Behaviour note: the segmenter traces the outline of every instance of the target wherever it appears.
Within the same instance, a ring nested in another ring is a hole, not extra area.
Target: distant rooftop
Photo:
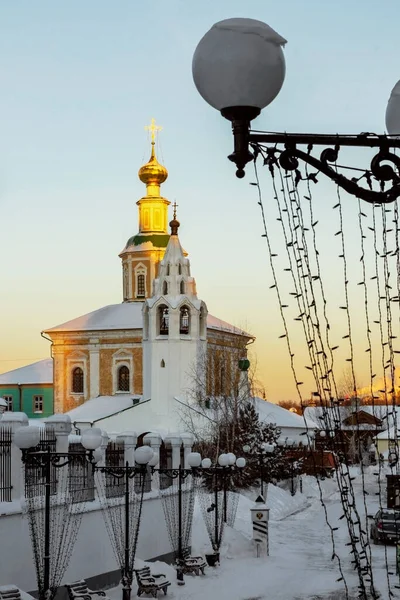
[[[15,385],[18,384],[53,384],[53,359],[49,359],[45,359],[7,372],[0,375],[0,385],[11,384]]]

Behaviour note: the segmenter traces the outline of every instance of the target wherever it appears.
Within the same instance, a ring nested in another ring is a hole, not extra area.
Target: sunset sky
[[[288,41],[284,51],[287,70],[285,84],[276,101],[255,121],[255,129],[337,133],[384,132],[384,112],[392,88],[400,78],[399,0],[338,0],[329,3],[318,0],[224,0],[135,2],[131,0],[70,0],[66,2],[21,0],[0,3],[0,247],[0,373],[49,356],[51,345],[40,337],[41,331],[105,305],[122,301],[122,280],[119,254],[129,237],[137,232],[137,201],[145,191],[136,173],[149,156],[149,142],[144,128],[153,116],[162,127],[159,159],[167,168],[170,176],[162,188],[163,195],[178,205],[181,243],[188,252],[199,295],[207,303],[210,313],[249,331],[258,338],[252,352],[257,358],[257,375],[265,387],[268,399],[274,401],[296,397],[285,345],[279,338],[282,331],[263,232],[256,188],[248,184],[254,179],[250,166],[246,179],[236,180],[234,166],[225,158],[232,150],[230,124],[202,100],[192,83],[191,60],[198,41],[216,21],[237,16],[264,20]],[[336,189],[328,182],[321,182],[314,198],[319,201],[321,245],[333,227],[328,209],[335,203]],[[326,269],[332,269],[330,294],[334,294],[341,276],[339,266],[327,257]],[[267,171],[260,170],[266,205],[270,194]],[[350,251],[360,254],[349,229]],[[357,306],[353,312],[357,331]]]

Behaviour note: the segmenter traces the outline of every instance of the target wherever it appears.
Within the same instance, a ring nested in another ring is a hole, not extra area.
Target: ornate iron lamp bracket
[[[61,453],[53,452],[45,450],[40,450],[38,451],[29,449],[22,451],[22,463],[41,468],[45,467],[49,462],[53,467],[60,468],[69,464],[73,461],[84,463],[87,462],[94,465],[93,456],[93,451],[89,450],[84,453],[77,452]]]
[[[142,475],[146,473],[147,465],[133,466],[128,464],[124,466],[114,466],[110,465],[102,466],[93,465],[93,469],[100,472],[104,474],[110,475],[117,479],[122,479],[126,477],[133,479],[137,475]]]
[[[370,203],[385,204],[392,202],[400,196],[400,156],[395,155],[391,150],[400,147],[400,139],[394,136],[378,135],[367,133],[362,133],[358,135],[329,135],[250,132],[245,133],[234,126],[233,131],[234,137],[239,136],[243,138],[240,142],[235,139],[235,151],[228,158],[237,165],[236,175],[241,179],[244,175],[244,165],[252,160],[256,160],[259,155],[263,156],[265,165],[272,169],[274,165],[278,165],[286,171],[298,171],[300,161],[311,166],[328,177],[340,187],[350,194]],[[366,147],[378,149],[373,157],[368,169],[362,170],[361,176],[357,178],[349,178],[339,172],[335,165],[340,151],[343,146],[361,148]],[[324,146],[319,157],[312,154],[315,146]],[[380,189],[375,191],[372,186],[373,181],[377,182]],[[366,187],[361,186],[359,182],[365,178]],[[306,146],[307,150],[302,150],[298,146]],[[249,146],[253,152],[249,152]]]

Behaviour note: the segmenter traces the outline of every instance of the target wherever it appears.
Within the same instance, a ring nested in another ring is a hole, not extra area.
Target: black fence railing
[[[106,466],[118,467],[122,467],[125,465],[124,454],[124,443],[121,441],[112,441],[108,443],[105,454],[105,462]],[[124,496],[124,477],[116,477],[109,473],[105,473],[106,497],[108,498]]]
[[[1,428],[0,431],[0,502],[11,502],[12,499],[11,494],[12,487],[11,466],[11,450],[12,438],[11,429],[7,428]]]
[[[69,471],[68,475],[69,481],[69,491],[71,495],[71,499],[73,503],[88,501],[93,501],[95,498],[95,486],[93,469],[91,464],[86,460],[85,456],[87,452],[81,443],[69,443],[69,452],[77,455],[81,454],[81,457],[77,456],[71,460],[68,466]]]
[[[45,492],[45,472],[43,468],[39,468],[34,463],[30,464],[29,462],[25,464],[25,496],[28,497],[44,496]],[[54,430],[50,428],[40,428],[40,440],[38,446],[35,447],[33,451],[45,451],[50,449],[50,452],[56,452],[56,436]],[[55,495],[57,492],[57,471],[56,467],[52,466],[50,484],[51,495]]]

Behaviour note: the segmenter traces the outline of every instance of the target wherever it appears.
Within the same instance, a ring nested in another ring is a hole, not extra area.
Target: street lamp
[[[121,566],[122,600],[130,600],[133,577],[133,571],[141,518],[146,470],[148,465],[154,463],[155,454],[150,446],[145,445],[137,448],[134,452],[135,465],[130,465],[128,461],[123,466],[103,465],[99,466],[93,465],[93,470],[124,482],[124,504],[120,505],[118,498],[112,494],[110,498],[107,493],[107,483],[97,487],[102,492],[100,499],[104,509],[103,514],[109,535],[112,536],[111,542],[115,551],[116,557]],[[139,474],[141,481],[139,502],[136,507],[137,510],[131,513],[132,494],[130,488],[130,481]],[[118,506],[122,510],[118,520],[115,511]],[[124,532],[123,544],[120,538],[122,528]],[[112,517],[110,513],[110,508],[114,512]],[[117,498],[118,505],[114,502]]]
[[[277,163],[286,171],[297,170],[300,160],[312,166],[327,176],[347,192],[370,203],[388,203],[400,196],[400,158],[388,150],[400,147],[400,82],[396,84],[389,101],[386,116],[386,123],[389,135],[362,133],[358,135],[340,135],[257,132],[250,131],[250,122],[260,114],[261,110],[270,104],[279,93],[285,79],[285,62],[282,48],[287,41],[265,23],[251,19],[235,18],[217,22],[201,39],[193,55],[192,71],[195,84],[202,97],[232,123],[234,139],[234,152],[228,157],[237,167],[236,175],[240,178],[244,177],[246,164],[260,155],[271,168]],[[352,178],[347,178],[334,167],[342,146],[377,148],[377,152],[361,179],[365,179],[367,187],[363,187]],[[314,146],[324,146],[319,158],[312,154]],[[379,183],[379,191],[372,189],[372,179]],[[384,188],[391,181],[391,188]]]
[[[84,431],[81,438],[81,442],[86,451],[85,453],[75,452],[52,452],[49,446],[46,450],[36,450],[40,440],[40,431],[38,426],[26,426],[18,429],[15,433],[14,442],[22,451],[22,460],[25,466],[25,495],[29,501],[33,501],[27,487],[27,469],[34,469],[41,472],[44,478],[44,519],[42,523],[39,510],[28,510],[32,535],[32,541],[37,579],[39,600],[51,600],[56,594],[59,584],[68,565],[67,559],[61,568],[57,558],[61,548],[67,546],[69,541],[69,553],[71,555],[75,536],[68,538],[69,532],[68,526],[71,516],[71,511],[64,511],[65,521],[59,538],[53,537],[50,525],[52,485],[56,482],[51,481],[52,468],[61,468],[75,462],[88,462],[93,464],[101,458],[101,453],[98,449],[101,444],[101,429],[93,428]],[[60,497],[55,500],[59,503],[67,504],[68,485]],[[43,538],[43,548],[40,547]],[[59,547],[53,547],[55,542]],[[43,525],[43,531],[40,530]]]
[[[202,459],[200,454],[196,452],[190,452],[187,457],[187,463],[190,468],[183,468],[181,464],[176,468],[156,468],[156,464],[151,466],[152,473],[156,472],[167,477],[172,481],[177,479],[178,483],[177,498],[178,504],[169,507],[175,515],[167,514],[168,510],[164,510],[171,542],[173,542],[173,550],[176,554],[177,574],[177,581],[178,585],[184,585],[183,568],[184,550],[189,540],[191,528],[191,521],[193,510],[194,496],[189,493],[189,510],[183,510],[183,483],[189,475],[195,475],[195,470],[200,467]],[[167,491],[160,494],[163,499],[167,496],[171,497]],[[186,518],[184,523],[183,515],[184,511]],[[178,529],[174,528],[177,520]],[[176,545],[174,542],[176,538]]]
[[[275,450],[276,446],[275,444],[264,443],[259,447],[258,447],[255,453],[257,454],[259,464],[260,480],[260,494],[264,501],[264,479],[263,481],[264,474],[265,460],[268,455],[272,455]],[[249,453],[251,449],[249,445],[247,443],[243,448],[244,453]]]
[[[201,462],[201,467],[196,471],[196,475],[200,475],[206,477],[211,477],[213,482],[214,502],[207,506],[209,499],[203,486],[200,498],[203,515],[208,534],[214,551],[215,565],[219,560],[219,551],[222,540],[223,526],[227,523],[228,503],[228,480],[236,473],[246,466],[246,461],[243,457],[236,458],[235,454],[231,453],[222,453],[218,458],[214,466],[210,458],[204,458]],[[223,494],[221,507],[219,501],[219,481],[221,481]],[[222,516],[219,512],[222,507]],[[211,517],[213,512],[214,519]]]

